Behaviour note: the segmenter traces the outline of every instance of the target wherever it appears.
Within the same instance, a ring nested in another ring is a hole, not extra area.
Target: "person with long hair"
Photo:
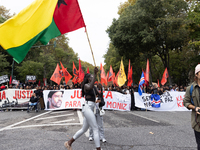
[[[95,115],[94,114],[94,109],[96,105],[96,103],[98,103],[101,101],[99,100],[96,101],[96,95],[99,95],[99,93],[97,89],[96,89],[94,85],[95,79],[96,74],[97,76],[98,69],[96,66],[94,69],[94,76],[91,74],[85,74],[84,80],[82,86],[82,97],[86,96],[85,97],[86,103],[84,104],[82,108],[82,112],[84,116],[83,125],[81,129],[75,133],[75,135],[68,141],[64,143],[64,145],[68,150],[72,150],[72,143],[88,130],[89,127],[91,127],[93,131],[94,135],[94,140],[96,147],[97,150],[102,150],[100,146],[100,142],[99,133],[98,127]]]

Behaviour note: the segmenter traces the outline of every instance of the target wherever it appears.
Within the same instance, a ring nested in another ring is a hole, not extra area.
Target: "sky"
[[[128,0],[78,0],[81,10],[86,26],[89,38],[93,52],[96,65],[100,67],[100,63],[105,64],[104,61],[103,55],[106,54],[107,50],[109,46],[110,40],[107,33],[106,32],[107,28],[112,25],[112,22],[114,18],[118,19],[119,15],[117,14],[118,10],[118,8],[119,4]],[[69,46],[76,52],[74,53],[78,53],[78,57],[83,61],[85,61],[93,65],[94,65],[94,63],[86,33],[84,28],[82,28],[75,31],[66,34],[69,39]],[[14,13],[18,13],[24,8],[33,2],[35,0],[0,0],[0,5],[2,5],[6,7],[6,9],[10,9],[10,13],[12,14]]]

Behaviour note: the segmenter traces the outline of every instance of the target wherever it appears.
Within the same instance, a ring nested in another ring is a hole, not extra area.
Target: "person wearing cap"
[[[50,91],[48,95],[47,109],[53,109],[60,108],[62,104],[62,100],[64,91]]]
[[[185,107],[189,109],[189,110],[192,109],[191,116],[191,124],[194,131],[195,136],[197,145],[197,150],[200,150],[200,64],[198,64],[195,68],[195,80],[191,85],[187,87],[184,99],[183,98],[183,103]]]

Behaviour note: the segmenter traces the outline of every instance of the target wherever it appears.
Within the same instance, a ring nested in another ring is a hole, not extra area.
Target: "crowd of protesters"
[[[75,84],[67,85],[64,83],[60,85],[55,85],[39,86],[36,84],[26,82],[24,83],[19,83],[16,85],[9,85],[9,86],[2,84],[0,87],[0,92],[1,90],[10,89],[27,89],[27,90],[39,88],[43,90],[58,90],[63,89],[61,90],[74,89],[81,89],[81,84]],[[156,88],[158,92],[159,95],[162,95],[164,92],[169,91],[176,91],[185,92],[186,90],[186,86],[179,86],[176,84],[172,86],[167,86],[167,85],[159,87],[157,87],[157,84],[153,84],[155,85],[151,85],[146,88],[145,86],[144,88],[144,92],[147,93],[151,94],[154,89]],[[123,94],[130,94],[131,90],[135,91],[133,92],[138,92],[138,85],[134,84],[134,85],[130,87],[125,85],[121,87],[114,85],[107,86],[103,86],[104,91],[114,91],[119,92]]]

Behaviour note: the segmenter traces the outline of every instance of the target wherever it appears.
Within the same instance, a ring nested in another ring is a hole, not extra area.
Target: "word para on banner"
[[[31,90],[15,90],[15,96],[14,94],[13,99],[24,99],[31,98],[31,96],[33,93],[33,91]]]
[[[180,96],[182,95],[176,97],[177,102],[177,106],[180,107],[184,107],[183,103],[183,99],[185,96],[186,95]]]
[[[81,101],[68,101],[66,102],[65,103],[65,108],[72,108],[77,107],[81,108],[82,106],[81,105]]]

